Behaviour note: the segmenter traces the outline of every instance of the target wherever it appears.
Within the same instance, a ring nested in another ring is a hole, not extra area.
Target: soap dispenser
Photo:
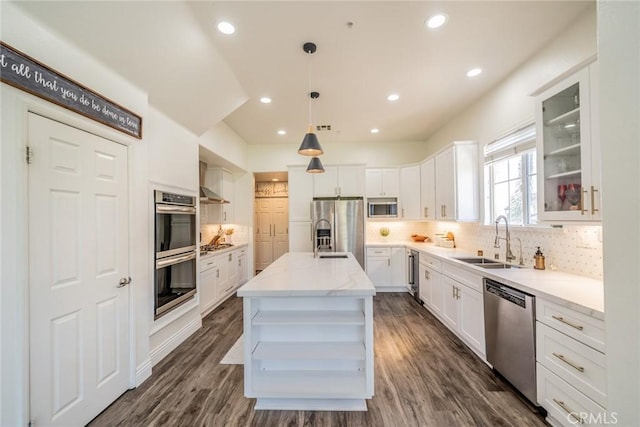
[[[537,250],[534,256],[535,263],[534,268],[535,269],[544,270],[545,268],[545,258],[539,247],[537,247]]]

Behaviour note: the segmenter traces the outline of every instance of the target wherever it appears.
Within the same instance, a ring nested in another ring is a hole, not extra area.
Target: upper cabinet
[[[234,221],[233,210],[234,188],[234,181],[233,174],[227,170],[213,167],[209,167],[206,171],[205,176],[205,186],[214,191],[223,198],[232,203],[218,204],[213,204],[201,205],[201,209],[205,205],[206,215],[201,212],[201,216],[206,216],[208,223],[218,224],[231,223]]]
[[[400,187],[401,192],[400,205],[400,218],[406,220],[421,220],[420,181],[420,166],[416,165],[414,166],[401,167],[400,172]]]
[[[435,156],[435,218],[439,220],[473,221],[477,221],[479,217],[478,184],[478,148],[476,142],[462,141],[453,144]]]
[[[400,174],[398,168],[366,168],[366,197],[400,197]]]
[[[325,166],[325,173],[317,174],[313,177],[314,182],[313,187],[313,193],[315,197],[358,196],[363,196],[364,192],[364,165],[341,165],[339,166]]]
[[[435,179],[435,157],[431,157],[424,161],[420,166],[420,183],[421,219],[434,220],[436,212]]]
[[[600,146],[597,128],[597,113],[592,109],[597,108],[597,64],[593,64],[541,93],[536,99],[536,119],[538,175],[538,218],[542,221],[601,221],[601,203]]]

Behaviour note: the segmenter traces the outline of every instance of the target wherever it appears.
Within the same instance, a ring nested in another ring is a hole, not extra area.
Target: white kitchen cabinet
[[[211,256],[201,258],[200,271],[200,277],[199,300],[201,315],[204,316],[210,312],[215,306],[217,302],[217,297],[216,292],[219,273],[215,257]]]
[[[391,291],[398,290],[406,290],[407,283],[406,276],[406,269],[407,261],[405,247],[368,247],[366,251],[366,271],[368,276],[376,288],[380,288]]]
[[[483,280],[482,276],[456,265],[443,262],[442,267],[442,278],[443,302],[442,317],[451,330],[459,336],[469,347],[484,360],[486,356],[484,322],[484,304],[482,292]]]
[[[436,195],[435,172],[435,157],[430,157],[420,165],[420,183],[421,219],[434,220],[436,219]]]
[[[356,196],[364,196],[364,165],[341,165],[325,166],[325,173],[317,174],[313,177],[314,183],[314,191],[313,193],[315,197]]]
[[[477,143],[468,141],[457,141],[435,156],[435,197],[436,201],[435,218],[440,220],[475,221],[479,220],[478,173],[478,150]]]
[[[419,220],[421,217],[421,202],[420,198],[421,194],[420,187],[420,168],[419,164],[414,166],[401,167],[400,172],[400,188],[401,192],[399,217],[404,220]]]
[[[541,298],[536,298],[536,356],[537,401],[547,412],[547,421],[552,425],[561,425],[568,426],[581,424],[592,425],[594,421],[585,417],[589,414],[606,414],[606,360],[604,342],[605,325],[603,320]]]
[[[367,168],[365,173],[366,197],[400,197],[400,174],[398,168]]]
[[[444,315],[442,314],[443,306],[443,291],[442,276],[440,270],[441,262],[437,259],[421,253],[419,256],[419,271],[418,275],[420,292],[420,298],[424,303],[426,308],[430,310],[435,315],[440,318]]]
[[[597,63],[581,70],[538,95],[536,99],[536,123],[538,179],[538,218],[542,221],[600,221],[602,213],[601,198],[601,180],[600,147],[597,110],[598,102]]]
[[[255,258],[256,270],[262,270],[289,250],[288,203],[288,199],[281,197],[276,197],[272,198],[257,198],[255,202]]]
[[[212,204],[200,205],[205,207],[206,211],[206,219],[208,224],[226,224],[234,222],[233,208],[234,188],[234,181],[232,173],[224,169],[213,167],[208,167],[205,173],[205,186],[221,196],[231,203],[217,204]],[[203,216],[202,211],[200,216]]]
[[[313,197],[314,185],[313,174],[306,173],[306,166],[288,166],[288,173],[289,221],[311,221],[311,212],[310,208]]]
[[[247,262],[247,250],[248,249],[244,248],[239,249],[237,254],[238,272],[238,286],[240,286],[247,282],[249,275],[249,270]]]

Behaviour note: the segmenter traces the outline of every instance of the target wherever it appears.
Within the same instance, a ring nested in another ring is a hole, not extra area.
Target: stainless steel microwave
[[[369,218],[398,218],[398,205],[397,198],[370,198],[367,200],[368,206],[367,212]]]

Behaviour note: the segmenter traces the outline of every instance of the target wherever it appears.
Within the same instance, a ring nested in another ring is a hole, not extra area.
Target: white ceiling
[[[308,124],[308,72],[311,65],[311,89],[320,92],[320,98],[312,102],[313,125],[331,125],[331,130],[318,132],[319,141],[423,141],[464,108],[492,88],[556,36],[589,7],[594,7],[594,1],[444,1],[382,2],[300,1],[160,2],[24,2],[21,7],[150,93],[151,103],[199,135],[222,119],[250,144],[300,142]],[[439,11],[450,16],[447,25],[430,32],[423,27],[426,18]],[[226,19],[234,24],[237,32],[229,37],[215,31],[215,23]],[[319,50],[309,57],[301,48],[305,41],[315,42]],[[464,75],[471,67],[482,67],[484,73],[471,80]],[[385,97],[393,91],[401,96],[397,102],[388,102]],[[261,96],[270,96],[274,101],[267,105],[258,102]],[[276,135],[279,128],[289,132],[284,136]],[[381,129],[375,136],[369,132],[373,127]]]

